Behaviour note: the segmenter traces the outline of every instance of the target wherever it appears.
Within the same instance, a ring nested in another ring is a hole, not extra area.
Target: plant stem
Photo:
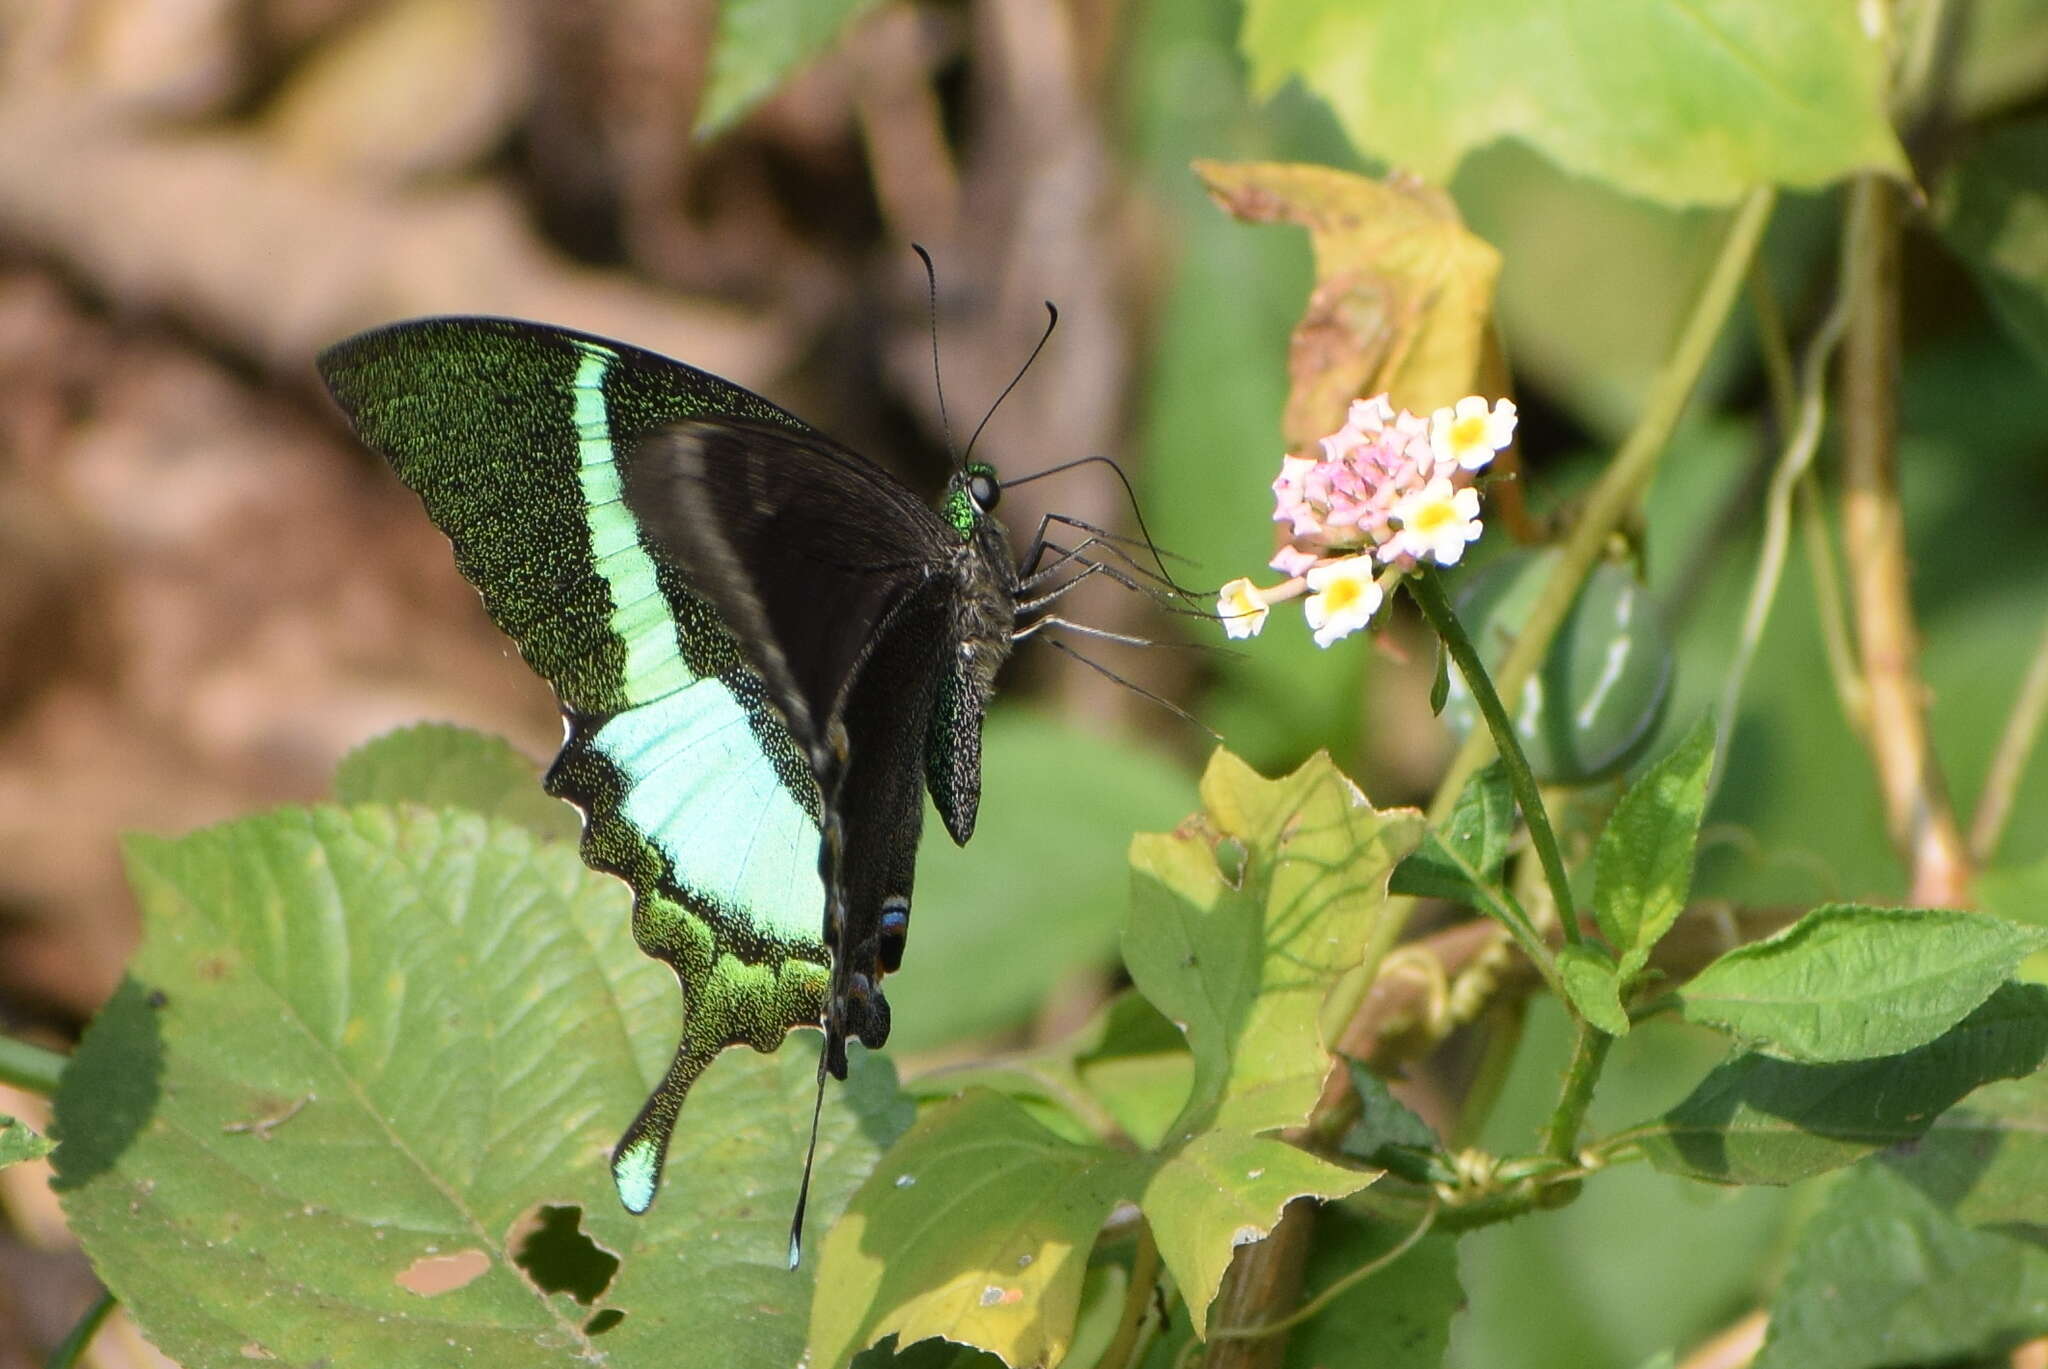
[[[1970,839],[1971,853],[1979,863],[1988,862],[1995,856],[2020,778],[2048,715],[2048,629],[2044,631],[1996,748],[1974,812]]]
[[[1434,631],[1445,644],[1480,709],[1521,809],[1557,908],[1566,943],[1579,945],[1581,935],[1564,863],[1535,778],[1517,738],[1512,723],[1473,644],[1457,618],[1435,570],[1425,565],[1404,582]]]
[[[0,1082],[44,1096],[54,1095],[67,1060],[66,1056],[10,1037],[0,1036]]]
[[[117,1304],[117,1300],[111,1291],[103,1289],[98,1298],[57,1347],[51,1353],[46,1363],[48,1369],[72,1369],[101,1326]]]
[[[1121,1320],[1115,1337],[1098,1362],[1105,1369],[1125,1369],[1135,1359],[1159,1274],[1160,1256],[1148,1224],[1141,1222],[1138,1230],[1136,1251]]]
[[[1572,1057],[1556,1107],[1545,1131],[1542,1147],[1546,1153],[1562,1161],[1571,1161],[1575,1155],[1577,1137],[1591,1099],[1592,1092],[1614,1038],[1580,1019],[1577,1025]]]
[[[1733,215],[1715,263],[1674,350],[1657,377],[1640,420],[1584,502],[1561,555],[1495,680],[1505,698],[1516,698],[1545,655],[1551,641],[1608,540],[1639,501],[1737,295],[1768,220],[1775,196],[1770,186],[1752,190]],[[1491,735],[1475,731],[1464,743],[1443,780],[1429,812],[1433,823],[1447,818],[1466,781],[1491,758]]]
[[[1863,737],[1875,763],[1891,841],[1911,873],[1911,899],[1926,905],[1961,906],[1967,899],[1973,864],[1953,812],[1927,727],[1917,628],[1910,600],[1909,568],[1898,480],[1897,393],[1900,358],[1901,213],[1899,188],[1880,176],[1859,177],[1851,190],[1844,269],[1849,314],[1841,375],[1844,541],[1852,549],[1851,587],[1863,673],[1868,687],[1870,725]]]

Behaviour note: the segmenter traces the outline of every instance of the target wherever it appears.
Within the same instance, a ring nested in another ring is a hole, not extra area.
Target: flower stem
[[[1582,939],[1562,857],[1536,781],[1506,711],[1470,639],[1458,619],[1434,569],[1423,565],[1404,583],[1434,630],[1445,644],[1480,709],[1521,809],[1557,909],[1567,943],[1577,945]]]
[[[1614,1038],[1581,1019],[1577,1024],[1572,1057],[1556,1107],[1545,1131],[1543,1146],[1546,1153],[1560,1160],[1570,1161],[1575,1153],[1577,1137],[1591,1099],[1592,1092]]]
[[[59,1345],[52,1352],[47,1362],[47,1369],[72,1369],[116,1305],[116,1297],[105,1289]]]
[[[1766,185],[1752,190],[1733,215],[1710,275],[1686,321],[1676,347],[1659,372],[1640,419],[1582,505],[1560,557],[1498,673],[1500,691],[1513,699],[1540,663],[1577,594],[1611,536],[1637,504],[1656,469],[1661,454],[1736,297],[1770,217],[1775,193]],[[1490,737],[1475,731],[1465,742],[1441,784],[1430,814],[1433,821],[1446,817],[1468,778],[1489,760]]]
[[[11,1037],[0,1036],[0,1082],[44,1096],[54,1095],[67,1060],[65,1056]]]

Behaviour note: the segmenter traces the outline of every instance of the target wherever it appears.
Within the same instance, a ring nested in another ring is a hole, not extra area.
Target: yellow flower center
[[[1483,414],[1474,414],[1455,420],[1450,429],[1450,441],[1454,450],[1463,451],[1486,445],[1487,416]]]
[[[1362,599],[1363,585],[1359,579],[1348,577],[1335,579],[1328,583],[1322,592],[1328,612],[1333,615],[1341,614],[1355,606]]]
[[[1458,521],[1458,515],[1453,503],[1448,500],[1436,500],[1423,505],[1417,512],[1409,526],[1415,531],[1426,534],[1436,532]]]

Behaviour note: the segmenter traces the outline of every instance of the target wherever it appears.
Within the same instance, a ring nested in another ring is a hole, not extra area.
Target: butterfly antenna
[[[1104,464],[1113,472],[1125,491],[1143,542],[1158,568],[1160,578],[1177,592],[1189,597],[1199,597],[1176,582],[1167,568],[1161,552],[1149,531],[1132,483],[1119,464],[1106,455],[1097,454],[1080,458],[1002,483],[1002,488],[1006,489],[1092,463]]]
[[[1056,306],[1048,299],[1044,303],[1049,316],[1047,325],[1039,340],[1016,374],[1000,393],[970,437],[966,452],[962,458],[963,464],[972,451],[981,433],[1000,406],[1021,381],[1041,352],[1055,330],[1058,322],[1058,312]]]
[[[802,1233],[814,1163],[827,1074],[824,1055],[821,1047],[816,1096],[805,1163],[790,1230],[788,1253],[788,1268],[793,1271],[800,1265]]]
[[[955,451],[944,397],[942,380],[940,375],[935,267],[932,257],[922,245],[912,242],[911,247],[921,260],[927,275],[928,291],[928,315],[935,388],[944,438],[949,455]]]
[[[1066,654],[1117,684],[1153,702],[1204,732],[1221,745],[1224,739],[1221,735],[1177,704],[1117,674],[1106,666],[1082,654],[1056,637],[1045,637],[1045,644]]]

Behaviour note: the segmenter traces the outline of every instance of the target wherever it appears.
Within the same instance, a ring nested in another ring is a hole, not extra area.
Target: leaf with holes
[[[422,1366],[656,1362],[685,1340],[710,1363],[793,1362],[801,1351],[812,1273],[786,1271],[786,1235],[810,1114],[815,1062],[807,1051],[729,1052],[700,1081],[678,1134],[663,1201],[644,1219],[619,1209],[606,1169],[607,1151],[664,1062],[677,1030],[664,970],[632,947],[623,889],[583,868],[572,848],[475,815],[368,806],[279,812],[172,840],[133,838],[126,851],[146,930],[128,981],[89,1031],[57,1094],[58,1184],[66,1212],[101,1275],[159,1345],[191,1369],[266,1359]],[[827,1224],[909,1114],[885,1064],[860,1057],[851,1081],[827,1097],[812,1221]],[[567,1261],[540,1258],[552,1242]]]

